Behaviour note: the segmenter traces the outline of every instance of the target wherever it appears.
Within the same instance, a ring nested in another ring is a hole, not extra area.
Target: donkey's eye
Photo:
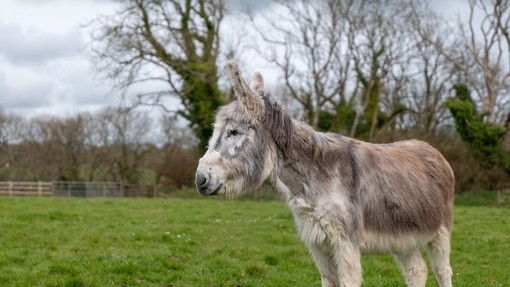
[[[234,129],[230,129],[232,130],[228,130],[227,133],[227,137],[236,136],[240,134],[241,134],[238,130]]]

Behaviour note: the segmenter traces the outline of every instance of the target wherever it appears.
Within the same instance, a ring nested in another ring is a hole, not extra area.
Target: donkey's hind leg
[[[450,265],[449,259],[450,251],[450,234],[446,228],[441,227],[438,232],[436,237],[428,244],[430,261],[439,287],[452,287],[452,271]]]
[[[406,283],[407,287],[424,287],[426,283],[428,273],[426,263],[423,258],[421,251],[417,249],[406,254],[402,254],[396,255],[397,262],[398,262],[402,270]]]

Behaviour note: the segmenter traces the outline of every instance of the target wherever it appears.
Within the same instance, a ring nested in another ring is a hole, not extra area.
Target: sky
[[[101,13],[112,13],[116,7],[111,1],[77,0],[72,1],[56,0],[2,0],[0,7],[0,106],[6,111],[11,111],[30,116],[37,114],[47,114],[67,116],[80,111],[93,110],[103,106],[116,104],[118,99],[110,95],[111,88],[101,80],[94,76],[85,48],[88,42],[88,33],[84,25]]]
[[[69,116],[81,111],[93,111],[105,106],[119,105],[120,97],[105,80],[94,75],[86,48],[89,41],[89,31],[86,24],[101,14],[113,14],[118,4],[108,0],[2,0],[0,6],[0,106],[4,111],[17,113],[30,117],[42,114],[61,116]],[[432,0],[432,7],[453,17],[461,10],[466,8],[466,0]],[[260,6],[253,8],[262,10],[268,1],[254,1]],[[240,7],[239,0],[230,0],[235,9]]]

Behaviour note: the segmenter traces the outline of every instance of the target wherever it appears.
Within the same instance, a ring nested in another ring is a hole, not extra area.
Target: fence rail
[[[52,182],[8,182],[0,182],[0,195],[21,196],[52,196]]]
[[[0,181],[0,195],[17,196],[47,196],[70,197],[124,197],[124,190],[123,185],[119,182],[88,182],[66,181],[42,182],[24,182],[4,181]]]

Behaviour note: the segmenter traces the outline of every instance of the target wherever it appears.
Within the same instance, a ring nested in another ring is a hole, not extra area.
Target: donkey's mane
[[[278,150],[285,156],[286,156],[291,148],[292,142],[292,138],[294,131],[294,124],[291,117],[279,103],[271,98],[270,94],[263,94],[262,97],[264,101],[265,111],[262,119],[262,123],[263,127],[267,129],[276,145]]]
[[[324,133],[315,131],[312,127],[304,123],[299,122],[293,119],[279,103],[271,98],[270,94],[263,94],[262,97],[264,101],[265,110],[262,122],[263,127],[268,130],[279,151],[285,158],[292,157],[298,157],[302,159],[308,159],[315,163],[318,160],[325,159],[326,154],[331,150],[331,143],[339,141],[342,136],[337,134]],[[340,146],[335,145],[336,149]]]

